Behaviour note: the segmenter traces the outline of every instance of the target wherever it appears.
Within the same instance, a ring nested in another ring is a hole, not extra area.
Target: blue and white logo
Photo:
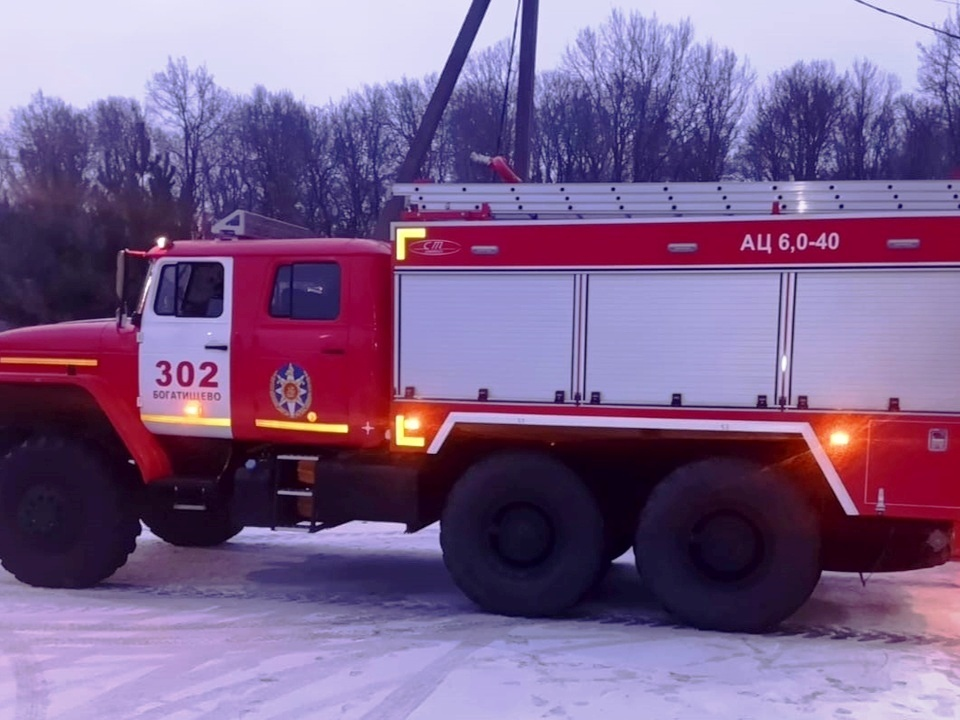
[[[271,396],[274,405],[279,412],[290,418],[298,418],[307,412],[312,402],[312,390],[310,378],[306,371],[293,363],[289,363],[275,372],[272,379],[272,389]]]

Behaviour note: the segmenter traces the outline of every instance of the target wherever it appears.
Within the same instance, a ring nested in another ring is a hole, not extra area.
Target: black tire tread
[[[446,567],[455,583],[468,598],[487,611],[509,616],[540,617],[560,614],[579,602],[590,590],[602,566],[603,538],[602,517],[591,492],[569,468],[545,455],[534,453],[513,452],[489,456],[471,467],[458,481],[449,495],[441,518],[440,541]],[[473,525],[491,498],[509,496],[516,492],[551,503],[560,513],[576,514],[575,532],[584,540],[561,567],[550,568],[545,576],[516,582],[495,571],[491,571],[474,544]]]
[[[755,633],[769,631],[804,604],[820,579],[819,548],[819,530],[816,514],[804,495],[787,476],[737,458],[709,458],[678,468],[654,488],[640,517],[635,546],[637,570],[666,609],[687,624],[706,630]],[[779,534],[776,549],[779,558],[766,569],[775,579],[762,588],[726,588],[700,583],[693,574],[684,575],[683,560],[673,552],[667,537],[679,518],[694,504],[725,496],[741,496],[756,508],[761,508],[769,527]]]
[[[86,506],[99,513],[92,536],[87,538],[83,547],[70,551],[77,556],[70,567],[53,568],[26,555],[12,542],[2,542],[0,564],[20,581],[31,586],[58,588],[88,588],[98,584],[115,573],[135,550],[142,528],[135,511],[134,488],[122,483],[120,472],[113,472],[106,455],[90,444],[58,436],[36,435],[9,449],[0,461],[0,483],[7,482],[4,471],[19,459],[35,457],[35,462],[48,462],[52,460],[61,465],[64,472],[75,478],[77,471],[89,470],[88,474],[79,482],[85,483],[84,491],[91,504]],[[0,537],[13,530],[5,528],[0,531]]]

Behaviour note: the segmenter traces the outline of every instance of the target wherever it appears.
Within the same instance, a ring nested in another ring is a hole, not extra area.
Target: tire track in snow
[[[16,631],[0,629],[0,650],[7,658],[11,666],[15,687],[13,720],[42,720],[46,718],[49,705],[48,690],[41,670],[33,655],[30,645],[19,638]]]
[[[426,666],[405,681],[374,708],[361,717],[361,720],[404,720],[425,702],[440,686],[450,673],[456,670],[472,655],[478,650],[488,645],[501,635],[489,629],[461,642],[452,649]]]
[[[491,619],[499,618],[458,604],[413,599],[384,599],[348,593],[325,593],[321,591],[273,592],[258,590],[205,588],[181,586],[175,589],[112,585],[110,591],[158,597],[211,600],[268,601],[316,606],[323,605],[366,609],[370,613],[369,620],[383,620],[383,610],[402,619],[419,613],[449,617],[451,613],[465,613]],[[777,629],[757,637],[784,637],[892,645],[931,646],[951,649],[960,648],[960,637],[918,633],[902,633],[880,630],[865,630],[842,625],[805,625],[786,622]],[[592,624],[675,629],[690,632],[703,632],[677,622],[664,615],[574,609],[568,614],[542,621],[532,620],[526,622],[565,621]],[[364,622],[363,618],[352,614],[350,622]]]

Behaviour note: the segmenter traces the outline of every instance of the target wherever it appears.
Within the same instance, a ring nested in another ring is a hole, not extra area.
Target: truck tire
[[[92,587],[113,574],[134,550],[141,527],[136,514],[132,488],[125,487],[107,459],[94,447],[80,442],[54,436],[35,436],[9,449],[0,462],[0,563],[21,582],[34,586],[57,588],[81,588]]]
[[[184,547],[213,547],[223,544],[241,532],[245,527],[233,521],[226,504],[215,504],[204,511],[175,509],[170,505],[151,503],[144,509],[142,518],[144,523],[151,532],[169,544]]]
[[[705,630],[755,633],[770,630],[797,610],[807,600],[820,579],[821,569],[819,557],[820,538],[816,514],[789,478],[741,459],[713,458],[680,467],[655,487],[641,515],[635,542],[636,566],[641,576],[664,607],[684,623]]]
[[[441,516],[440,539],[445,564],[455,583],[468,598],[488,612],[511,616],[539,617],[559,614],[579,602],[592,586],[603,562],[604,542],[603,520],[595,499],[573,471],[547,456],[531,453],[512,453],[488,457],[469,468],[452,489]]]

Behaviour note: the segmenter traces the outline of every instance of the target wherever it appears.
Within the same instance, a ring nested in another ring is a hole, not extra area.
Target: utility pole
[[[529,181],[530,153],[534,100],[539,0],[522,0],[522,21],[518,86],[518,103],[516,121],[515,155],[513,165],[518,176],[525,181]]]
[[[490,0],[473,0],[455,43],[426,110],[417,133],[411,144],[410,150],[397,172],[396,182],[410,182],[415,180],[432,142],[440,122],[490,3]],[[375,239],[389,240],[390,223],[399,217],[403,206],[403,198],[394,198],[387,202],[381,212],[374,234]]]
[[[490,0],[472,0],[468,13],[407,155],[397,172],[396,183],[406,183],[414,181],[427,153],[490,3]],[[518,87],[518,100],[514,165],[517,175],[525,181],[529,180],[530,146],[534,98],[535,70],[539,0],[522,0],[522,21]],[[392,198],[382,208],[374,233],[375,239],[390,240],[390,224],[400,217],[403,207],[403,198]]]

